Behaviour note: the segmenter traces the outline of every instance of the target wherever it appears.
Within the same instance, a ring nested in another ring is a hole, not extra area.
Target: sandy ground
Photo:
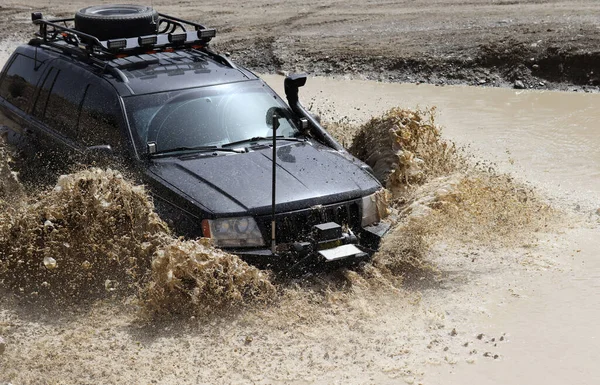
[[[597,368],[598,279],[599,219],[597,215],[600,169],[592,156],[582,167],[579,154],[588,147],[600,147],[593,133],[597,99],[586,99],[590,108],[560,111],[565,122],[577,115],[585,118],[570,125],[546,123],[567,128],[560,140],[550,135],[549,146],[540,145],[549,135],[538,122],[541,116],[574,95],[559,93],[539,106],[528,100],[519,111],[510,109],[522,99],[460,88],[446,87],[448,100],[464,100],[464,106],[442,102],[437,87],[400,89],[374,82],[348,82],[314,82],[316,87],[302,91],[316,105],[327,105],[319,111],[329,121],[348,119],[358,123],[393,106],[437,105],[448,137],[463,145],[471,145],[477,159],[494,161],[494,166],[536,186],[564,215],[557,230],[537,232],[530,242],[508,245],[470,243],[465,239],[446,239],[436,243],[429,256],[440,274],[408,274],[401,289],[369,288],[358,280],[344,288],[325,283],[318,289],[298,285],[276,305],[218,317],[144,323],[134,299],[111,298],[84,308],[52,307],[23,304],[3,290],[0,300],[0,336],[6,340],[6,350],[0,354],[0,384],[143,383],[177,384],[220,383],[416,383],[445,384],[473,382],[483,384],[567,383],[596,384],[600,374]],[[165,12],[196,17],[222,31],[215,44],[258,71],[308,71],[394,81],[512,85],[510,68],[520,68],[516,75],[535,87],[596,87],[588,68],[563,66],[560,76],[542,66],[558,57],[586,63],[581,57],[593,57],[597,51],[594,1],[564,2],[477,1],[466,4],[418,1],[389,3],[315,2],[292,5],[283,2],[219,3],[153,3]],[[0,49],[9,50],[16,40],[23,40],[30,5],[3,1],[2,6],[3,29],[11,38],[0,45]],[[85,5],[78,1],[67,4],[40,4],[58,16]],[[559,185],[570,166],[579,170],[566,187]],[[565,154],[557,169],[545,153]],[[499,115],[491,119],[484,101],[489,99]],[[491,56],[485,52],[501,43],[506,45]],[[540,116],[527,117],[525,112],[541,108]],[[531,135],[517,135],[525,126],[532,130]],[[397,95],[408,94],[416,97],[407,101]],[[364,91],[353,94],[347,90],[358,87]],[[488,61],[504,52],[499,62]],[[515,131],[501,130],[514,125]]]

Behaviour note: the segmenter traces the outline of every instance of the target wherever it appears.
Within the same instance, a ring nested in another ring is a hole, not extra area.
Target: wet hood
[[[197,206],[216,215],[261,215],[269,213],[271,208],[272,149],[267,147],[263,149],[239,154],[221,153],[217,155],[197,154],[193,156],[173,157],[153,160],[149,171],[183,194]],[[282,142],[277,151],[277,183],[276,188],[277,212],[282,212],[306,208],[321,204],[328,204],[356,198],[367,195],[381,187],[378,181],[369,173],[361,168],[359,161],[351,161],[338,152],[314,142],[290,143]]]

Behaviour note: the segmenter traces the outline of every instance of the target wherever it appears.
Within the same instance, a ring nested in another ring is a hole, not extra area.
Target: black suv
[[[303,266],[307,264],[334,265],[368,259],[378,246],[379,238],[388,228],[380,222],[376,199],[382,187],[366,165],[346,152],[298,101],[298,90],[306,81],[306,75],[293,75],[285,78],[286,103],[256,75],[210,49],[208,44],[217,32],[199,24],[158,13],[150,7],[113,5],[83,8],[71,19],[45,20],[40,13],[32,13],[33,24],[40,26],[37,37],[16,49],[4,67],[0,79],[0,111],[7,119],[3,129],[11,142],[27,154],[60,163],[68,159],[96,161],[109,159],[128,166],[149,187],[159,214],[181,235],[210,237],[215,244],[259,265]]]

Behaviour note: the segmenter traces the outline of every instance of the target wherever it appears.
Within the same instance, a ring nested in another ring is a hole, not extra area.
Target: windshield
[[[280,126],[276,131],[276,136],[293,137],[299,134],[288,107],[272,90],[260,82],[244,82],[187,90],[183,90],[147,95],[129,97],[124,99],[130,124],[137,137],[138,145],[145,151],[146,143],[155,142],[157,153],[182,147],[220,146],[253,138],[273,136],[272,117],[276,113],[279,117]]]

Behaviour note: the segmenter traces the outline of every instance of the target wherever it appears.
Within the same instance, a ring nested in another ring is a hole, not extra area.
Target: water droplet
[[[52,270],[56,268],[57,266],[57,262],[54,258],[50,257],[44,257],[43,262],[45,266],[48,270]]]
[[[107,279],[105,282],[105,289],[108,291],[115,291],[118,285],[118,282]]]

